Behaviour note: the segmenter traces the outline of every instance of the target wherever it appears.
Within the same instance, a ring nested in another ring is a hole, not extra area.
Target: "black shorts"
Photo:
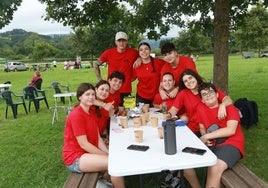
[[[153,107],[153,100],[145,99],[143,98],[137,94],[136,95],[136,104],[138,107],[139,103],[149,104],[149,107]]]
[[[218,159],[220,159],[226,163],[228,167],[228,168],[232,168],[241,158],[242,156],[239,150],[235,147],[231,145],[223,145],[219,146],[216,146],[210,147],[211,151],[216,155]]]

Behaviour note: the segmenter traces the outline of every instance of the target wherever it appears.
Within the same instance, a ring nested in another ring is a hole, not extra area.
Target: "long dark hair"
[[[95,89],[101,87],[99,86],[107,84],[109,87],[110,89],[110,85],[108,81],[104,80],[100,80],[95,86]],[[96,107],[96,113],[98,117],[101,117],[100,107]],[[96,97],[97,99],[97,96]]]
[[[144,45],[147,46],[151,51],[151,48],[149,44],[150,43],[145,42],[141,42],[138,47],[138,51],[140,47],[140,46]],[[152,64],[152,68],[153,68],[152,72],[156,72],[154,63],[154,59],[151,55],[150,58]]]
[[[179,90],[185,89],[186,87],[183,81],[183,77],[186,75],[192,75],[197,81],[198,86],[203,83],[203,78],[196,72],[190,69],[187,69],[181,73],[179,81]]]

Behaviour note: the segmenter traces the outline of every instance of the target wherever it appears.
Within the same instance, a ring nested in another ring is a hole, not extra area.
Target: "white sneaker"
[[[103,179],[99,179],[96,185],[96,188],[113,188],[113,187],[112,183],[109,182]]]

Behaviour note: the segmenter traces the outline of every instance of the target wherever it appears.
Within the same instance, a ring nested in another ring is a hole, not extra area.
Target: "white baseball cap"
[[[115,40],[124,39],[124,40],[128,40],[128,37],[126,33],[121,31],[120,31],[116,33]]]

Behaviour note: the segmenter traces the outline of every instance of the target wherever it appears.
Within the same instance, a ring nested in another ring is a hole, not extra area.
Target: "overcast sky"
[[[14,14],[11,23],[0,30],[1,34],[3,32],[10,31],[14,29],[22,29],[29,32],[35,32],[41,34],[67,34],[71,32],[71,30],[69,27],[65,27],[61,24],[56,22],[52,23],[52,21],[46,21],[41,17],[46,14],[45,13],[45,5],[41,4],[38,0],[23,0],[21,6],[19,6],[17,10]],[[168,33],[168,36],[171,37],[177,36],[178,30],[179,29],[175,27],[173,30]]]

